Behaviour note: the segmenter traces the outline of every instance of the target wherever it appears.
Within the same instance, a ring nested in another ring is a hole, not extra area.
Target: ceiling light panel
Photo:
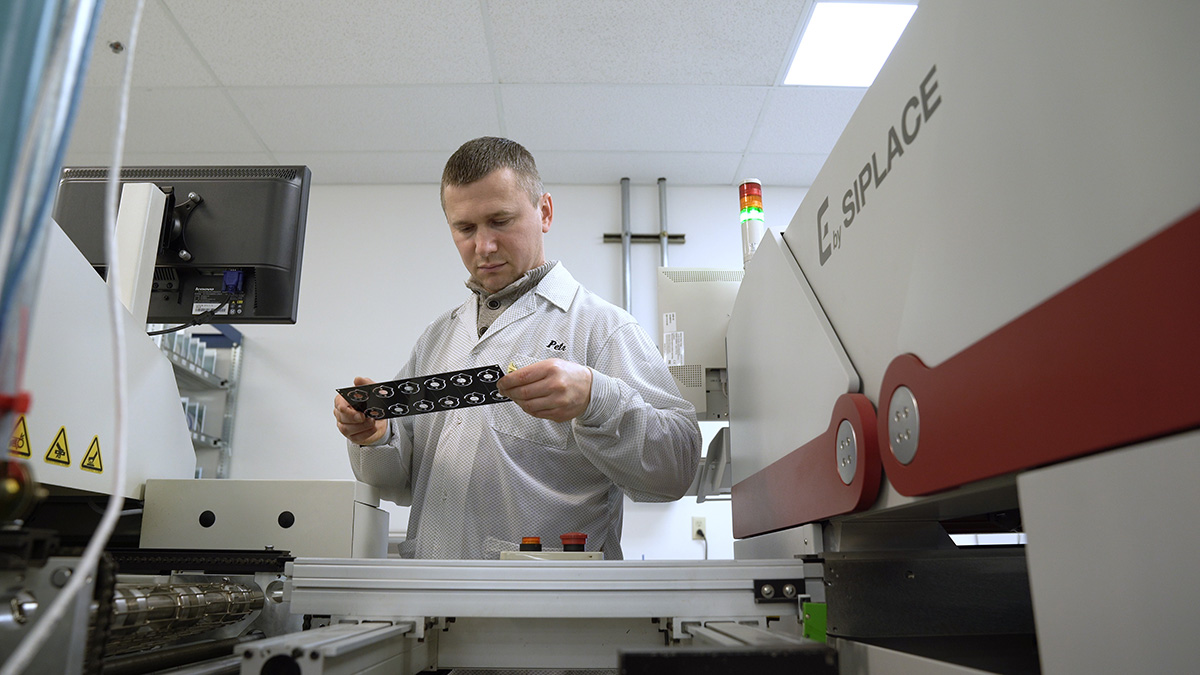
[[[818,2],[814,7],[784,81],[786,85],[869,87],[916,9],[916,4],[840,2]]]

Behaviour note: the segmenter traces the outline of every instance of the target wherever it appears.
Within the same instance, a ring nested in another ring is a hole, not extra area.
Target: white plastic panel
[[[374,489],[351,480],[156,480],[147,482],[140,546],[148,548],[235,549],[261,550],[268,547],[289,551],[296,556],[382,557],[386,555],[388,513],[377,509],[378,497]]]
[[[1195,611],[1200,595],[1192,562],[1200,558],[1200,527],[1196,518],[1200,505],[1195,483],[1200,473],[1200,431],[1192,432],[1023,474],[1018,483],[1041,664],[1044,673],[1191,672],[1200,661],[1200,643],[1194,638],[1198,624]]]
[[[731,470],[734,485],[827,430],[835,401],[841,394],[858,391],[859,379],[782,237],[768,229],[748,266],[738,294],[727,335],[729,381]]]
[[[24,385],[32,394],[32,408],[26,417],[31,452],[30,465],[38,482],[110,495],[114,478],[115,388],[107,286],[56,224],[49,228],[45,266],[33,313]],[[120,313],[125,326],[129,399],[127,403],[128,425],[127,486],[123,496],[140,499],[146,478],[191,478],[196,461],[171,364],[145,332],[145,324],[134,320],[123,306]],[[69,465],[44,461],[61,428],[66,436]],[[82,466],[94,437],[99,443],[101,472],[84,470]]]
[[[121,205],[117,213],[116,234],[118,252],[117,263],[119,270],[120,296],[123,304],[134,318],[142,323],[146,322],[163,217],[166,207],[166,195],[153,183],[125,184],[121,191]]]
[[[911,352],[933,367],[1200,205],[1194,177],[1200,173],[1200,138],[1192,114],[1200,105],[1200,81],[1193,70],[1200,57],[1194,28],[1200,24],[1200,4],[1163,2],[1152,5],[1093,1],[976,3],[923,1],[889,60],[865,96],[784,235],[864,381],[864,394],[876,400],[884,369],[897,354]]]

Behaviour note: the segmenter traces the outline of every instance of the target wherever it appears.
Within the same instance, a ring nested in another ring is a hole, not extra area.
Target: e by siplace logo
[[[857,216],[866,208],[868,189],[878,189],[891,171],[894,163],[917,138],[923,122],[927,122],[942,102],[941,94],[937,94],[936,63],[918,86],[918,93],[909,98],[903,107],[899,125],[893,125],[888,129],[886,158],[881,172],[878,153],[873,153],[844,194],[842,200],[842,212],[844,217],[840,225],[831,230],[826,214],[830,204],[829,196],[825,198],[818,209],[816,220],[818,240],[819,260],[822,267],[832,255],[833,250],[841,247],[843,230],[849,228]]]

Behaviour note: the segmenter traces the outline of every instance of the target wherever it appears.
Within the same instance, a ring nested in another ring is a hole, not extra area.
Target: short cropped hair
[[[528,195],[532,204],[537,207],[544,190],[534,159],[527,149],[515,141],[497,137],[480,137],[464,143],[447,161],[442,176],[440,194],[443,212],[445,208],[444,194],[446,186],[463,186],[476,182],[498,169],[509,168],[514,172],[519,185]]]

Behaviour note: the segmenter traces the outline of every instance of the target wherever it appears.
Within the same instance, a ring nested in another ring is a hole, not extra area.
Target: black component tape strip
[[[384,419],[493,404],[512,400],[499,393],[496,383],[505,373],[499,364],[463,370],[353,387],[336,389],[354,408],[372,419]]]

